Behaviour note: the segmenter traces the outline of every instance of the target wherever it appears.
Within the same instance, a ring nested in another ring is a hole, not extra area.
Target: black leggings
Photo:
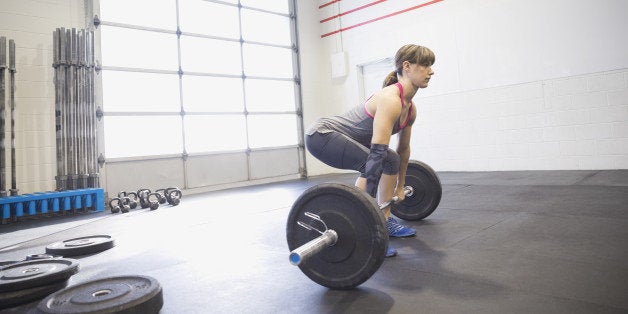
[[[343,134],[338,132],[333,132],[323,133],[315,132],[311,135],[306,135],[305,140],[306,147],[312,155],[324,163],[335,168],[353,170],[360,172],[360,176],[364,177],[366,160],[370,152],[370,148],[365,146]],[[395,175],[399,173],[400,160],[399,155],[393,150],[389,148],[385,159],[383,163],[383,173],[389,175]]]

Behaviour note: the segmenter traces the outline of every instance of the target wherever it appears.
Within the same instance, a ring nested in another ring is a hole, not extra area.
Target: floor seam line
[[[479,234],[480,233],[497,225],[501,223],[514,217],[515,216],[517,216],[521,213],[515,213],[515,214],[501,220],[497,222],[474,233],[458,241],[457,241],[451,245],[447,246],[449,248],[455,247],[455,246],[464,241]]]

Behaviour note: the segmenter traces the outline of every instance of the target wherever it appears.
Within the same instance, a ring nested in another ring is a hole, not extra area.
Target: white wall
[[[0,0],[0,36],[6,37],[14,40],[16,45],[16,118],[15,131],[17,188],[20,194],[42,191],[55,190],[56,164],[54,106],[55,99],[53,77],[52,32],[59,27],[70,27],[85,28],[85,14],[82,0]],[[10,109],[8,101],[9,95],[7,90],[6,99],[6,137],[7,189],[11,188],[10,151]],[[4,72],[8,82],[8,71]]]
[[[304,100],[304,108],[326,106],[314,113],[306,109],[306,123],[328,113],[336,114],[360,103],[358,66],[393,56],[398,47],[409,42],[429,46],[436,53],[435,76],[427,89],[420,91],[414,99],[420,111],[412,142],[412,158],[424,160],[438,170],[609,169],[628,168],[628,40],[628,1],[616,0],[585,1],[553,0],[540,1],[498,0],[445,0],[323,38],[319,35],[419,5],[428,1],[400,1],[390,0],[346,15],[325,23],[310,23],[306,26],[320,31],[316,42],[324,49],[318,59],[302,59],[302,63],[323,61],[317,74],[301,71],[304,78],[315,75],[328,75],[319,83],[320,90],[306,93],[326,92],[324,102],[316,103]],[[317,14],[319,20],[368,4],[373,1],[346,0],[299,14]],[[340,50],[348,54],[349,74],[341,79],[331,79],[329,58]],[[308,156],[309,175],[335,171]],[[321,0],[317,6],[330,2]]]
[[[360,96],[356,66],[393,56],[399,46],[408,42],[424,44],[437,53],[436,75],[429,88],[416,96],[420,117],[412,144],[413,158],[425,160],[439,170],[582,169],[628,168],[628,73],[628,1],[618,0],[581,1],[555,0],[539,1],[497,0],[447,0],[323,38],[324,33],[423,3],[419,1],[390,0],[326,23],[319,23],[324,18],[373,1],[344,0],[322,9],[317,8],[326,1],[298,1],[298,17],[300,42],[304,120],[306,126],[322,116],[340,113],[357,104]],[[56,169],[54,122],[54,92],[52,61],[52,31],[58,27],[85,28],[86,19],[83,0],[0,0],[0,34],[16,42],[17,57],[16,108],[17,183],[21,194],[54,189]],[[342,78],[331,79],[330,56],[341,51],[347,52],[349,75]],[[308,155],[307,163],[310,176],[334,171]],[[10,133],[7,134],[7,187],[10,187]]]
[[[326,91],[330,88],[330,68],[326,66],[329,61],[329,50],[321,45],[320,35],[318,9],[318,3],[315,1],[296,1],[297,7],[297,24],[299,40],[301,83],[303,111],[303,121],[306,128],[311,124],[319,117],[334,114],[335,110],[334,106],[329,105],[331,98]],[[306,153],[306,164],[308,175],[317,174],[328,171],[326,166],[317,161],[310,155]]]
[[[623,169],[628,168],[628,71],[624,70],[601,72],[564,78],[541,80],[502,87],[459,92],[422,98],[418,100],[420,117],[414,134],[420,134],[412,139],[413,156],[424,160],[439,170],[522,170]]]

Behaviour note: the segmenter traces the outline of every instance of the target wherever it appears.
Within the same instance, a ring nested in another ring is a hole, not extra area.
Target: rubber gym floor
[[[418,229],[417,237],[390,240],[400,255],[385,260],[377,272],[358,288],[347,291],[330,290],[311,281],[296,267],[289,264],[286,237],[286,220],[293,202],[306,188],[321,182],[353,183],[354,174],[341,174],[184,196],[179,207],[161,206],[158,210],[136,209],[126,214],[94,213],[14,223],[0,226],[0,260],[19,260],[30,254],[44,253],[46,244],[86,235],[107,234],[115,238],[115,247],[97,254],[79,257],[80,269],[69,281],[70,286],[93,279],[121,275],[146,275],[156,278],[163,287],[164,303],[162,313],[628,313],[628,170],[611,171],[444,172],[439,173],[444,192],[440,205],[432,215],[422,221],[404,223]],[[35,307],[36,302],[3,311],[9,313],[24,313]]]

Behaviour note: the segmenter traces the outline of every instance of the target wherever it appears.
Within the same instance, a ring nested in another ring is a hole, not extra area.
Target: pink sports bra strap
[[[408,114],[405,120],[401,126],[400,124],[400,129],[403,129],[408,124],[410,117],[412,113],[412,107],[413,103],[411,101]],[[404,102],[404,95],[402,83],[398,82],[396,84],[400,92],[401,104],[403,108]]]
[[[399,82],[398,81],[395,85],[397,86],[400,92],[401,104],[403,108],[404,102],[404,96],[403,87],[401,83]]]

